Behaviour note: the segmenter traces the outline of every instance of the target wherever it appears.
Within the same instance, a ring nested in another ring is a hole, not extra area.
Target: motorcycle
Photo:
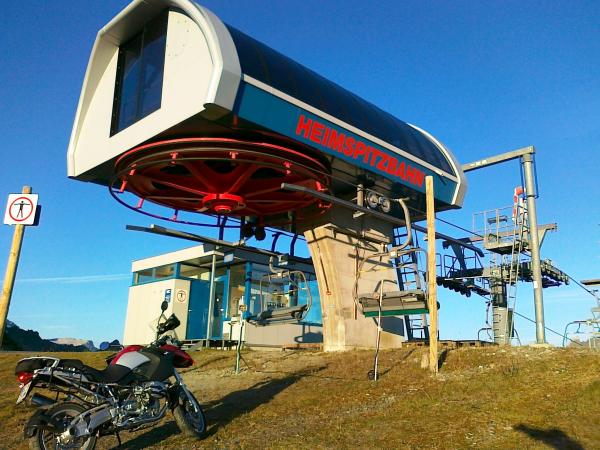
[[[25,425],[24,434],[32,449],[94,449],[98,438],[114,434],[121,446],[120,431],[136,431],[153,425],[160,421],[170,409],[180,430],[186,435],[201,438],[206,432],[206,421],[202,408],[192,393],[186,386],[176,368],[189,367],[195,362],[181,347],[181,342],[166,333],[178,327],[181,323],[174,314],[165,319],[164,312],[169,304],[163,301],[161,318],[158,322],[156,340],[147,346],[131,345],[106,359],[107,367],[102,371],[86,365],[76,359],[62,359],[51,357],[30,357],[18,361],[15,371],[21,390],[16,403],[20,404],[36,389],[45,389],[56,392],[55,400],[37,392],[31,394],[31,401],[38,409]]]

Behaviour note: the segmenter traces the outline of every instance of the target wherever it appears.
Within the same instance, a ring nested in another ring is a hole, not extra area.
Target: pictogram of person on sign
[[[23,218],[24,207],[26,204],[27,203],[22,200],[20,202],[15,204],[15,206],[19,206],[19,209],[16,216],[18,218]]]

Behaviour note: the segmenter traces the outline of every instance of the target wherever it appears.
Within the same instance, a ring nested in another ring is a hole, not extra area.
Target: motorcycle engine
[[[122,401],[120,410],[117,421],[117,426],[125,428],[135,427],[139,425],[153,421],[161,417],[164,413],[165,406],[161,407],[161,399],[166,398],[167,392],[167,385],[164,383],[153,381],[139,384],[135,386],[129,391],[129,395]]]

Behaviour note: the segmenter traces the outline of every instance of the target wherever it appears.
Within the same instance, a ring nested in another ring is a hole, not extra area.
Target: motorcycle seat
[[[92,381],[106,383],[116,383],[125,377],[131,370],[127,367],[116,365],[108,365],[104,370],[99,370],[84,364],[80,359],[64,359],[60,361],[59,366],[68,369],[73,369],[82,372],[86,377]]]

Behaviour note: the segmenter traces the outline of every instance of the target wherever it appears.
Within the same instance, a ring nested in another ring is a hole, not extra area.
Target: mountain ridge
[[[52,340],[42,338],[36,330],[26,330],[21,328],[12,321],[7,321],[3,343],[2,350],[9,351],[32,351],[81,352],[90,351],[90,348],[84,344],[73,345],[59,342],[66,338],[58,338],[59,343]],[[93,348],[93,341],[77,340],[73,339],[73,341],[78,341],[90,343]]]

